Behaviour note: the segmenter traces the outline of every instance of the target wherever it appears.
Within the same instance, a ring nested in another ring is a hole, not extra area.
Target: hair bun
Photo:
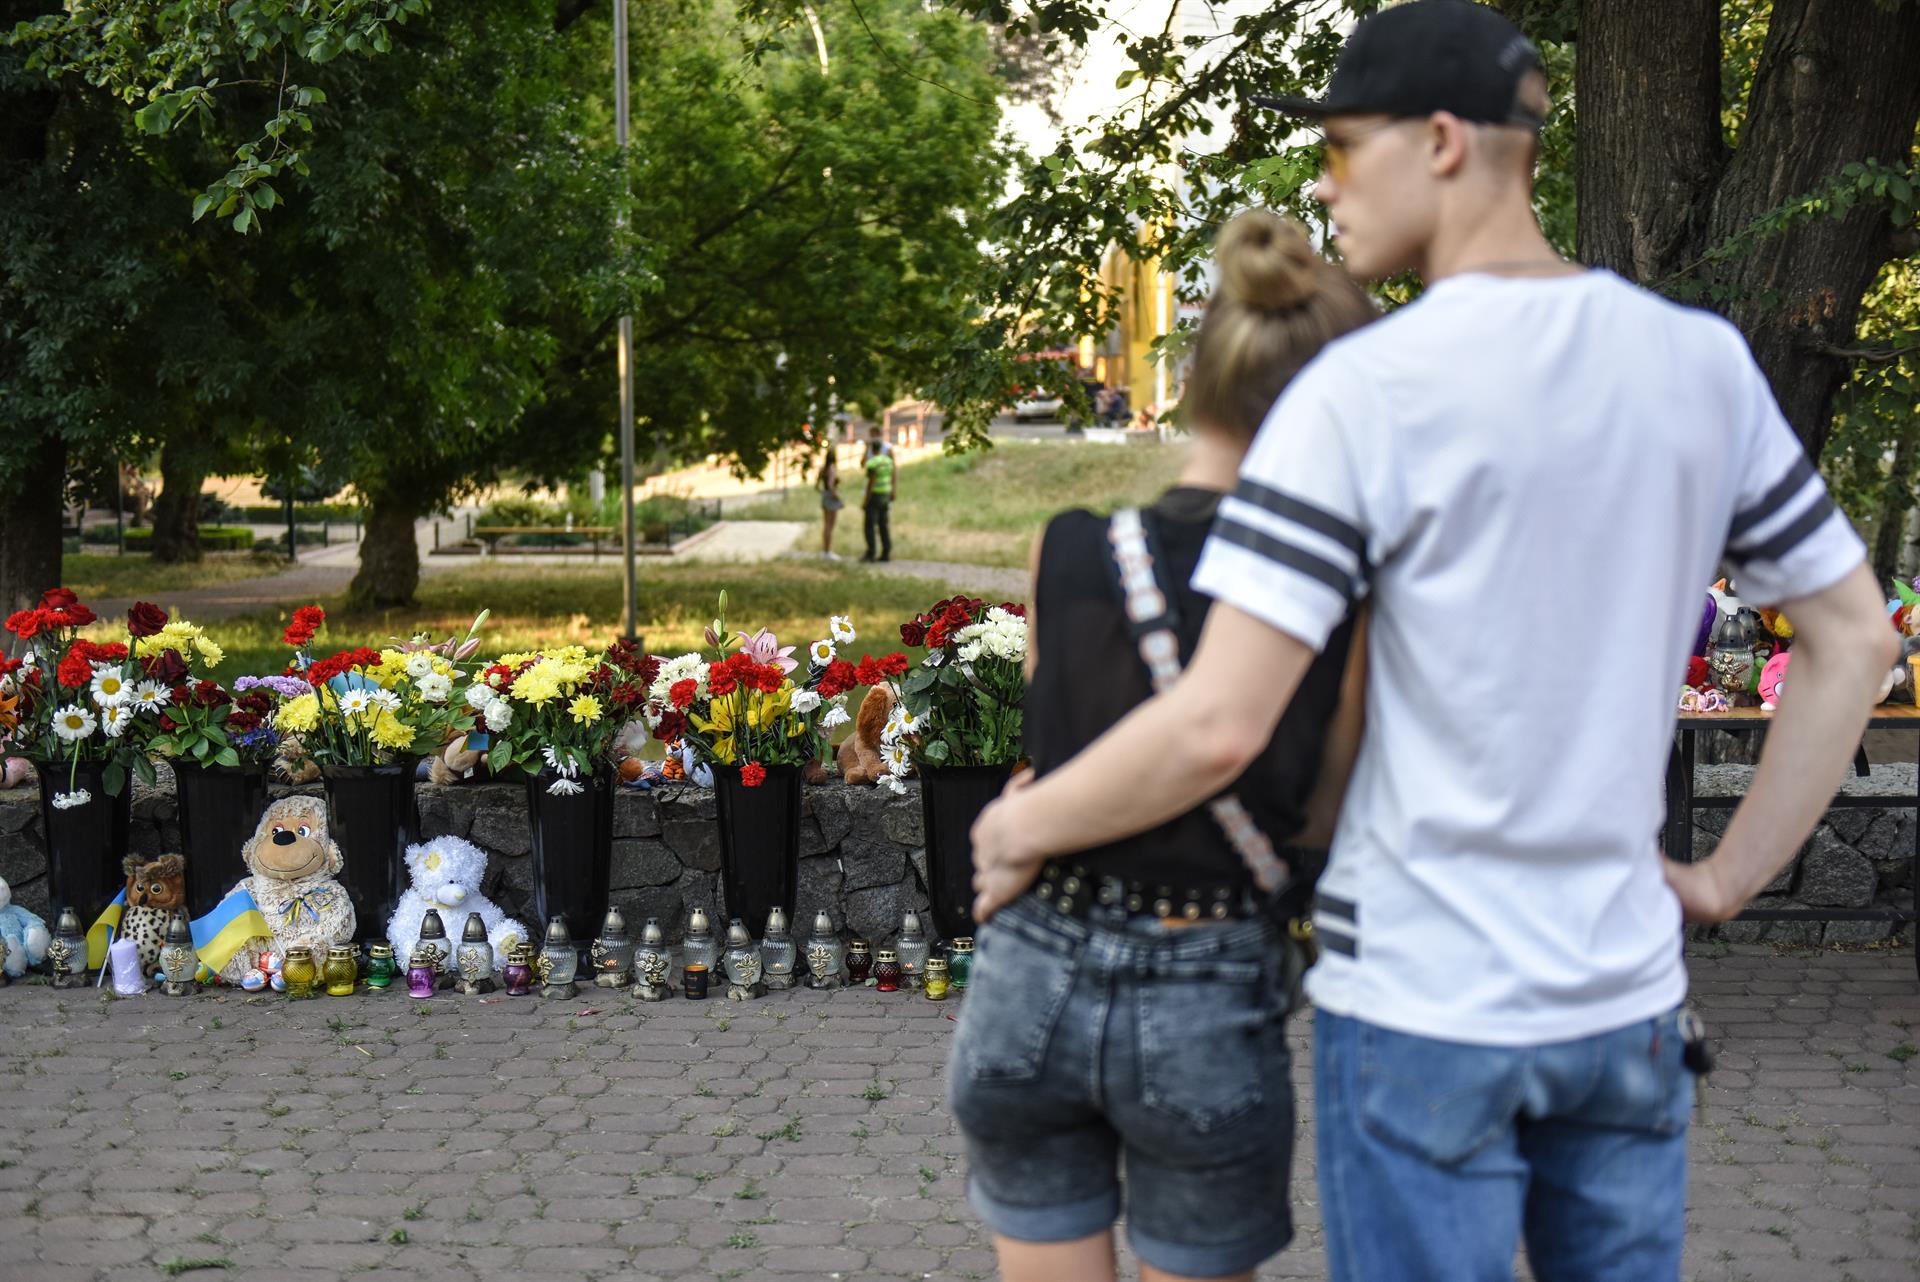
[[[1220,292],[1225,298],[1259,310],[1276,311],[1299,307],[1316,292],[1316,273],[1322,264],[1300,224],[1266,209],[1250,209],[1234,217],[1221,231],[1216,249]]]

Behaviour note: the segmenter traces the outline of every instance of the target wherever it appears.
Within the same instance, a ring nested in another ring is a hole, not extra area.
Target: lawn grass
[[[851,656],[899,649],[898,625],[953,589],[945,583],[883,575],[854,566],[786,559],[758,564],[641,565],[639,626],[649,652],[668,654],[699,648],[722,589],[728,593],[729,623],[738,630],[768,627],[785,643],[803,647],[826,634],[829,615],[850,614],[860,635]],[[622,627],[621,579],[617,562],[598,569],[544,566],[466,568],[421,579],[415,607],[382,611],[348,611],[340,600],[325,600],[329,618],[313,647],[316,655],[424,632],[438,638],[462,634],[482,608],[492,612],[482,634],[481,656],[573,642],[601,646],[615,637]],[[296,601],[279,610],[206,622],[206,629],[227,651],[219,676],[280,671],[290,655],[278,638]]]
[[[1031,543],[1051,515],[1068,508],[1086,507],[1105,512],[1124,504],[1148,502],[1173,483],[1183,454],[1180,445],[1112,445],[1011,440],[985,452],[925,459],[902,466],[891,522],[895,558],[1010,567],[1027,566]],[[817,527],[802,538],[802,547],[818,547],[819,497],[811,489],[797,489],[782,498],[739,508],[729,519],[804,520]],[[843,473],[841,492],[847,503],[836,529],[837,551],[856,556],[862,547],[862,514],[859,504],[865,481],[851,467]]]
[[[282,558],[242,553],[213,553],[194,563],[160,564],[144,553],[125,554],[69,553],[62,558],[63,584],[79,594],[83,600],[146,596],[216,585],[278,573],[287,565]]]

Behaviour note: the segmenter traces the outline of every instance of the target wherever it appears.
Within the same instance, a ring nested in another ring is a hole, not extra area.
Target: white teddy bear
[[[505,967],[510,947],[530,940],[528,929],[484,896],[479,888],[487,866],[487,852],[467,840],[445,835],[406,848],[405,859],[412,881],[388,922],[387,935],[397,961],[404,964],[419,937],[421,923],[428,908],[438,912],[452,947],[458,947],[469,913],[480,913],[493,948],[496,968]]]

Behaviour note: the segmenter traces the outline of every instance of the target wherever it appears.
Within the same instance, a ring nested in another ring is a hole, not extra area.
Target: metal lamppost
[[[623,601],[624,637],[637,640],[637,546],[636,542],[634,412],[632,371],[633,357],[633,317],[627,312],[619,320],[618,351],[622,505],[624,531]],[[624,163],[629,146],[628,0],[614,0],[616,139]],[[623,188],[617,218],[617,230],[625,232],[628,214],[623,175]]]

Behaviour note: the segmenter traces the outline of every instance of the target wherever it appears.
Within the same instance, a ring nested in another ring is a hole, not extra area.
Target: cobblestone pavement
[[[387,995],[297,1002],[237,995],[124,1001],[23,983],[0,991],[0,1280],[141,1282],[160,1277],[301,1282],[484,1279],[955,1279],[992,1277],[993,1255],[963,1202],[963,1154],[943,1104],[942,1066],[957,1005],[867,991],[781,993],[745,1007],[716,1000],[645,1006],[589,989],[570,1002]],[[1907,952],[1791,957],[1752,951],[1694,960],[1697,1002],[1718,1038],[1720,1061],[1695,1138],[1687,1277],[1705,1282],[1911,1282],[1920,1272],[1920,998]],[[1323,1277],[1309,1135],[1302,1133],[1295,1185],[1303,1233],[1261,1278]],[[1306,1022],[1292,1039],[1305,1092]]]

